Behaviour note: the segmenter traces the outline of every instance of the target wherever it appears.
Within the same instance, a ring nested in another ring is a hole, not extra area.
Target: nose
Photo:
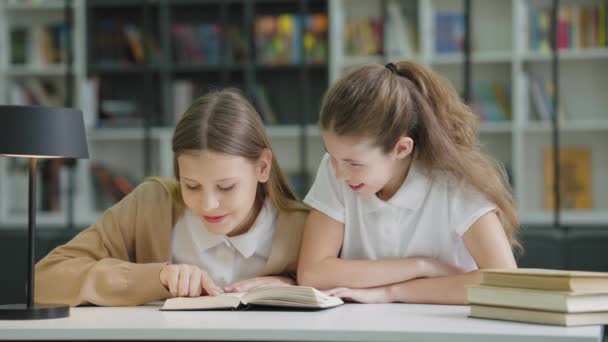
[[[204,211],[209,211],[215,209],[219,207],[219,199],[211,192],[207,192],[202,194],[201,205],[201,209]]]

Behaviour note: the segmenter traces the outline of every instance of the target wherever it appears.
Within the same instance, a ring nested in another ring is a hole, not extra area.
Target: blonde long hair
[[[264,149],[272,149],[263,124],[258,113],[245,97],[237,89],[223,89],[225,90],[211,92],[196,99],[179,120],[175,128],[172,143],[174,173],[176,180],[156,177],[146,179],[160,183],[172,196],[178,209],[185,208],[179,184],[180,176],[178,158],[183,153],[206,150],[242,157],[253,162],[258,160]],[[280,168],[273,151],[269,180],[265,183],[259,183],[256,197],[256,201],[262,201],[268,196],[275,207],[281,211],[304,211],[308,209],[299,202],[296,196],[289,186]]]
[[[513,249],[522,250],[516,235],[519,224],[518,216],[511,189],[503,167],[499,163],[482,152],[478,138],[479,118],[461,99],[449,81],[423,65],[408,61],[403,61],[395,64],[394,73],[391,68],[380,65],[367,65],[359,67],[335,83],[325,94],[321,108],[320,119],[321,128],[343,136],[367,136],[372,138],[385,153],[391,151],[400,137],[409,135],[415,142],[414,157],[426,170],[445,170],[460,179],[466,180],[498,207],[497,214]]]

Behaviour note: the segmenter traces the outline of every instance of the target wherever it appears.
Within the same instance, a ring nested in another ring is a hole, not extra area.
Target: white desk
[[[316,312],[270,311],[218,311],[162,312],[154,305],[126,308],[81,307],[72,309],[70,318],[33,321],[0,321],[0,339],[18,340],[27,339],[67,339],[84,340],[88,339],[182,340],[209,340],[352,341],[487,341],[495,342],[506,341],[601,341],[602,326],[574,327],[570,328],[467,318],[469,311],[468,306],[449,306],[394,304],[370,305],[348,304],[341,307]]]

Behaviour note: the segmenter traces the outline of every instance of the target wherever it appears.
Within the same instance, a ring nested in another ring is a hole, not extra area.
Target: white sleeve
[[[322,212],[333,219],[342,223],[345,222],[344,196],[342,186],[337,180],[335,176],[335,172],[330,161],[330,156],[326,153],[321,162],[314,182],[303,202],[311,207]]]
[[[449,201],[450,228],[459,236],[463,236],[466,231],[482,216],[491,211],[496,210],[496,205],[488,200],[484,195],[467,183],[461,182],[454,186],[450,192]]]

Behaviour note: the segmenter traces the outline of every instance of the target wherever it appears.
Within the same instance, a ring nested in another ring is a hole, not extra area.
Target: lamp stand
[[[26,304],[0,305],[0,320],[19,320],[42,319],[59,318],[68,317],[70,312],[69,306],[36,306],[34,303],[34,280],[35,258],[35,237],[36,203],[36,178],[37,158],[31,157],[29,164],[29,185],[28,208],[28,254],[27,273]]]

